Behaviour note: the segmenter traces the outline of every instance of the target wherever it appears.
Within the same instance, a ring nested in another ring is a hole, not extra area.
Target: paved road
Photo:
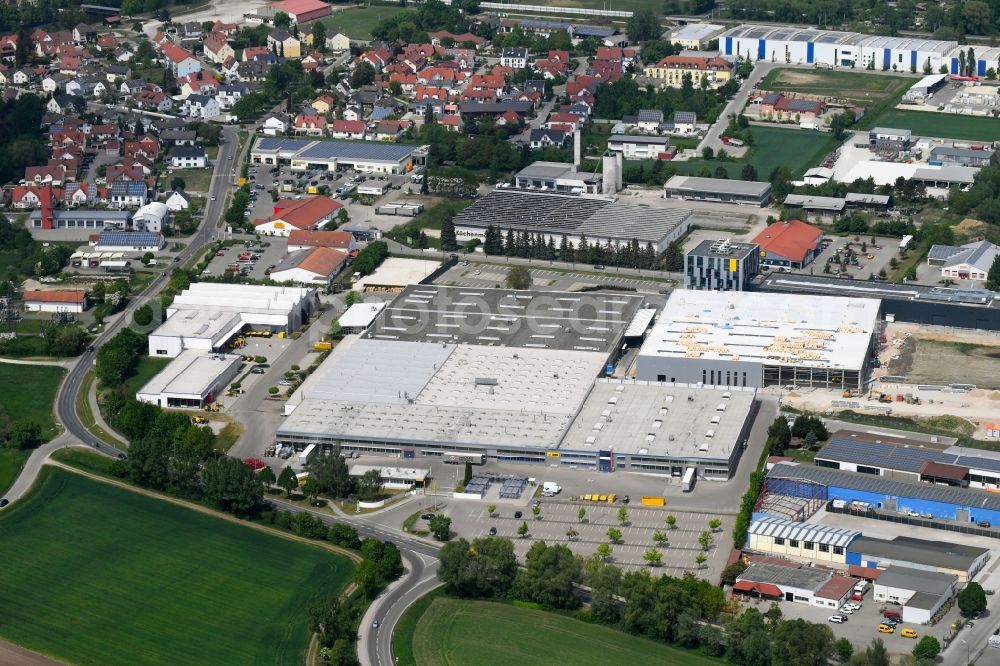
[[[738,114],[744,107],[754,87],[771,69],[780,66],[788,66],[784,63],[778,63],[756,62],[749,78],[744,81],[736,95],[729,101],[723,111],[719,114],[718,121],[712,125],[705,137],[698,145],[697,150],[699,156],[704,148],[709,147],[716,153],[721,149],[725,149],[731,157],[742,157],[748,148],[738,148],[726,145],[722,142],[721,138],[728,125],[728,119],[731,114]]]

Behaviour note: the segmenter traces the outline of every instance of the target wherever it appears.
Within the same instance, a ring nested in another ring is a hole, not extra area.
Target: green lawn
[[[889,109],[879,117],[879,126],[908,129],[916,135],[921,136],[990,142],[1000,138],[1000,119],[995,118],[962,116],[938,113]]]
[[[368,40],[372,38],[370,30],[383,20],[394,16],[403,12],[412,11],[396,4],[390,5],[381,5],[377,4],[367,7],[346,9],[342,11],[335,11],[333,15],[321,21],[327,26],[327,35],[332,36],[338,32],[344,33],[350,38],[356,40]]]
[[[174,169],[173,173],[167,173],[165,170],[161,175],[160,184],[165,191],[170,191],[170,183],[174,178],[179,177],[184,180],[186,191],[201,193],[207,193],[210,188],[213,171],[211,167],[200,169]]]
[[[755,145],[749,149],[747,157],[739,160],[729,160],[722,162],[715,160],[694,160],[670,162],[669,166],[684,175],[694,175],[702,166],[707,166],[714,172],[717,167],[721,166],[726,169],[730,178],[739,178],[742,167],[748,162],[756,168],[759,180],[766,180],[776,166],[786,166],[791,169],[793,177],[799,177],[809,168],[817,165],[827,153],[833,150],[837,143],[831,134],[816,131],[752,126]]]
[[[490,602],[435,598],[417,622],[413,637],[413,660],[421,666],[435,666],[449,664],[497,664],[525,666],[559,664],[572,664],[576,666],[605,666],[609,664],[627,664],[631,666],[658,666],[683,663],[687,666],[705,666],[725,663],[696,652],[676,648],[599,625],[588,623],[563,615]]]
[[[133,395],[138,391],[166,366],[173,359],[167,358],[145,356],[140,358],[135,374],[125,380],[124,384],[127,395]]]
[[[862,71],[811,70],[796,68],[779,68],[768,73],[761,82],[760,86],[762,90],[795,92],[847,99],[866,106],[908,88],[915,79],[906,77]]]
[[[31,452],[15,450],[0,449],[0,495],[3,495],[13,483]]]
[[[310,636],[307,610],[314,597],[341,592],[353,572],[349,560],[313,546],[293,542],[57,469],[44,470],[32,496],[0,515],[0,556],[6,564],[0,570],[0,607],[4,608],[0,637],[71,663],[84,665],[187,664],[302,664]]]
[[[0,404],[10,421],[28,420],[41,424],[43,438],[47,441],[58,433],[55,423],[53,411],[55,397],[65,372],[64,368],[52,366],[10,364],[4,363],[0,365],[0,386],[7,388],[0,392]],[[22,387],[28,390],[16,390],[15,387]]]

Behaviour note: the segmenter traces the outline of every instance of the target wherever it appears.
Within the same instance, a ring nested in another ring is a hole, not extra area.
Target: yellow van
[[[878,632],[883,633],[894,633],[894,628],[888,625],[884,624],[880,624],[878,627]]]
[[[905,628],[901,630],[901,636],[908,638],[917,638],[918,636],[917,632],[911,628]]]

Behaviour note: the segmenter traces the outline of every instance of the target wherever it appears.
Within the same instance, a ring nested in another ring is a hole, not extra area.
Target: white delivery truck
[[[561,491],[561,487],[554,482],[543,482],[542,492],[542,496],[550,497],[557,494]]]
[[[316,453],[317,451],[317,446],[314,444],[309,444],[299,455],[298,460],[299,464],[303,465],[307,464]]]

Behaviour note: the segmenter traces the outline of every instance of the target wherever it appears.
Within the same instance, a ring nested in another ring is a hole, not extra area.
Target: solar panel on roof
[[[106,231],[100,233],[98,245],[125,246],[131,247],[138,246],[145,246],[158,245],[161,237],[158,233],[146,232]]]

